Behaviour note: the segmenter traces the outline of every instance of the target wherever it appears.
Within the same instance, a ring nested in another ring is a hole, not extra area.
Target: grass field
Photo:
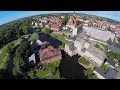
[[[64,43],[69,42],[64,38],[66,37],[60,34],[50,33],[50,36],[59,40],[63,42]]]
[[[38,33],[34,33],[30,36],[29,41],[30,41],[38,39],[39,37]]]
[[[6,69],[8,60],[9,60],[9,56],[7,55],[8,53],[7,52],[8,44],[6,45],[2,48],[0,50],[1,51],[0,56],[0,67],[3,62],[2,69]],[[18,39],[11,42],[15,44],[13,47],[17,46],[20,42],[21,44],[22,39],[20,39],[22,38]]]

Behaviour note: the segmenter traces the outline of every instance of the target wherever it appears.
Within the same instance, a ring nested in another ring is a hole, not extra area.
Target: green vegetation
[[[120,66],[116,66],[115,68],[119,73],[120,69]]]
[[[106,51],[107,58],[110,60],[114,60],[115,59],[120,60],[120,54],[115,53],[111,51],[107,52]]]
[[[107,52],[107,45],[100,43],[98,43],[94,46],[97,48],[105,52]]]
[[[36,67],[32,69],[28,72],[25,74],[25,78],[28,79],[28,78],[31,79],[60,79],[60,75],[59,68],[60,61],[58,61],[51,63],[47,64],[45,63],[41,63]],[[41,64],[43,67],[42,68],[38,68]]]
[[[30,37],[28,41],[30,41],[38,39],[39,37],[38,33],[33,33]]]
[[[100,68],[102,72],[106,73],[108,71],[109,67],[105,65],[102,65]]]
[[[88,68],[90,69],[84,70],[85,77],[86,75],[88,78],[89,79],[98,79],[96,75],[93,73],[92,69]]]
[[[7,64],[10,57],[9,58],[9,54],[14,47],[16,47],[20,42],[21,44],[22,39],[19,39],[15,40],[9,43],[0,49],[1,53],[0,54],[0,65],[3,63],[2,69],[6,69],[7,68]],[[19,42],[19,43],[18,44],[18,42]]]
[[[64,38],[66,37],[60,34],[51,33],[50,36],[59,40],[63,42],[64,43],[66,43],[68,41]]]
[[[28,41],[24,41],[16,50],[13,64],[14,64],[13,73],[14,76],[18,76],[23,74],[25,70],[26,66],[26,63],[28,58],[31,54],[30,43]]]
[[[52,32],[51,29],[45,28],[43,31],[44,33],[48,35]]]
[[[84,64],[82,65],[87,65],[87,66],[91,63],[83,57],[80,57],[78,61],[78,62]]]
[[[61,21],[63,25],[66,25],[69,19],[68,15],[65,15],[65,19],[64,17]]]
[[[81,24],[82,24],[82,22],[78,20],[77,19],[76,24],[77,26]]]
[[[30,27],[29,28],[31,21],[30,19],[27,19],[24,21],[25,20],[21,21],[17,20],[19,21],[15,21],[2,27],[0,27],[0,44],[1,42],[0,47],[0,48],[12,41],[17,39],[21,37],[22,35],[27,34],[29,33]]]
[[[66,46],[65,45],[63,42],[62,45],[61,45],[58,47],[62,49]]]

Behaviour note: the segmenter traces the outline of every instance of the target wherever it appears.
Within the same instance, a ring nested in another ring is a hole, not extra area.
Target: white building
[[[29,62],[29,66],[34,65],[36,64],[35,53],[34,53],[29,57],[28,61],[29,60],[28,64]]]
[[[110,38],[113,42],[114,38],[116,38],[115,34],[111,32],[106,30],[102,30],[101,28],[101,30],[97,28],[95,28],[83,27],[83,31],[85,31],[87,35],[88,35],[92,38],[103,42],[107,42]]]
[[[102,65],[102,64],[104,61],[106,57],[106,54],[102,51],[97,48],[90,43],[92,42],[90,42],[85,39],[81,38],[81,34],[80,36],[78,36],[72,45],[68,44],[69,42],[65,44],[65,52],[67,52],[70,56],[75,55],[75,53],[74,51],[76,51],[79,55],[89,58],[89,60],[93,61],[93,62],[98,64],[101,65]],[[72,48],[73,48],[75,49],[70,51],[69,49]],[[74,52],[73,54],[72,51],[73,51]],[[72,54],[69,54],[70,53]]]

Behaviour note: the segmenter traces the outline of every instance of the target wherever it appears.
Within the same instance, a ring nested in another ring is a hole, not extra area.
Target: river
[[[72,57],[71,57],[62,50],[61,49],[62,55],[62,59],[60,63],[60,67],[59,68],[61,77],[63,77],[67,79],[87,79],[86,75],[85,77],[83,71],[86,69],[81,65],[78,63],[78,58],[81,56],[75,55]],[[56,48],[60,47],[59,46],[60,44],[61,46],[62,42],[56,39],[55,39],[52,37],[43,33],[39,33],[39,38],[42,42],[47,41],[48,42]]]

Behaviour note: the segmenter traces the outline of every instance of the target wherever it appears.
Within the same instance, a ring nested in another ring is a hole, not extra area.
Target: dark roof
[[[115,67],[115,62],[110,60],[107,60],[106,62]]]
[[[86,48],[84,48],[80,51],[85,52],[86,50]]]
[[[100,69],[96,67],[94,70],[98,73],[105,78],[106,78],[106,76]]]

